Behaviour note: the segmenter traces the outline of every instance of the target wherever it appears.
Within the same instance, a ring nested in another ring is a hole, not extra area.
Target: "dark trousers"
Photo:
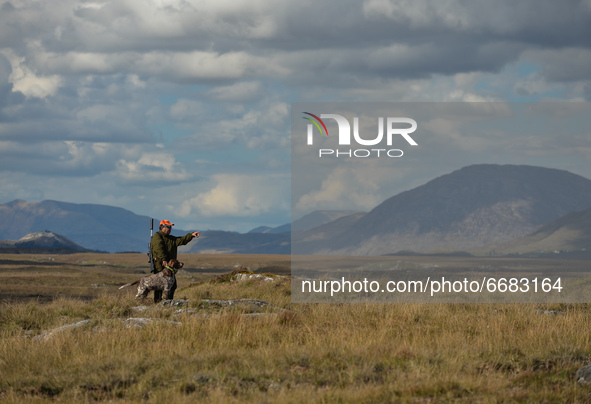
[[[174,298],[174,294],[176,290],[177,286],[176,276],[175,278],[174,276],[174,281],[173,285],[170,290],[169,293],[168,299],[172,300]],[[154,302],[157,303],[161,301],[162,299],[162,295],[163,291],[158,290],[154,290]]]

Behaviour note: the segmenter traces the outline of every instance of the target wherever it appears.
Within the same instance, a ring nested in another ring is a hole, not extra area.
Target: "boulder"
[[[577,371],[575,375],[576,378],[578,383],[587,385],[591,385],[591,365],[588,365],[578,370]]]
[[[36,340],[45,341],[50,339],[57,334],[67,330],[78,328],[90,323],[94,321],[93,319],[88,319],[86,320],[78,321],[78,322],[61,326],[51,330],[44,331],[32,339]]]

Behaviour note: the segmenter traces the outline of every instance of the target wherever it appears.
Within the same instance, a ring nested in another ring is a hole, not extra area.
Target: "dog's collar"
[[[171,272],[176,273],[177,271],[177,269],[173,268],[168,265],[167,264],[165,268],[171,270]]]

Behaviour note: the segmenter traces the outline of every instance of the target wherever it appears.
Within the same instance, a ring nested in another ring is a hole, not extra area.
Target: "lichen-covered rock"
[[[288,278],[288,276],[272,274],[273,273],[256,273],[246,268],[241,267],[230,272],[225,274],[220,275],[211,281],[213,283],[220,283],[242,281],[254,279],[259,279],[267,282],[271,282],[276,281],[282,279]]]
[[[582,368],[578,370],[577,371],[575,375],[578,383],[587,385],[591,385],[591,365],[587,365],[587,366]]]
[[[124,320],[124,324],[129,328],[133,327],[136,328],[141,328],[147,325],[149,325],[155,322],[164,322],[168,324],[178,326],[182,325],[182,323],[174,321],[158,319],[148,318],[129,318]]]
[[[230,278],[230,282],[242,281],[247,280],[253,279],[257,279],[268,282],[272,282],[276,280],[277,277],[268,275],[252,273],[237,273],[232,277]]]
[[[79,321],[75,323],[69,324],[50,330],[44,331],[38,335],[33,338],[35,340],[39,340],[44,341],[48,340],[57,334],[64,331],[81,327],[94,321],[94,320],[90,319]]]
[[[285,310],[271,303],[262,300],[254,299],[238,299],[222,300],[206,299],[202,299],[200,304],[206,305],[226,307],[231,306],[235,306],[241,304],[246,304],[258,307],[271,307],[283,310]]]

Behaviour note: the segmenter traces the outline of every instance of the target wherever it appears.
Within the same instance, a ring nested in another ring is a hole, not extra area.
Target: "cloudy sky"
[[[524,0],[520,1],[410,0],[323,1],[231,0],[4,1],[0,0],[0,204],[16,199],[38,201],[46,199],[120,206],[139,214],[170,218],[181,228],[246,231],[260,225],[277,226],[290,221],[290,111],[292,102],[549,101],[591,102],[591,0]],[[590,177],[588,133],[569,145],[576,162],[562,168]],[[442,169],[441,163],[430,171],[399,170],[400,185],[419,185]],[[348,208],[362,208],[392,193],[377,184],[361,193],[369,197],[351,200]],[[448,172],[481,157],[487,163],[481,148],[471,159],[449,156],[444,167]],[[520,164],[537,163],[556,152],[539,146],[535,160],[524,159]]]

